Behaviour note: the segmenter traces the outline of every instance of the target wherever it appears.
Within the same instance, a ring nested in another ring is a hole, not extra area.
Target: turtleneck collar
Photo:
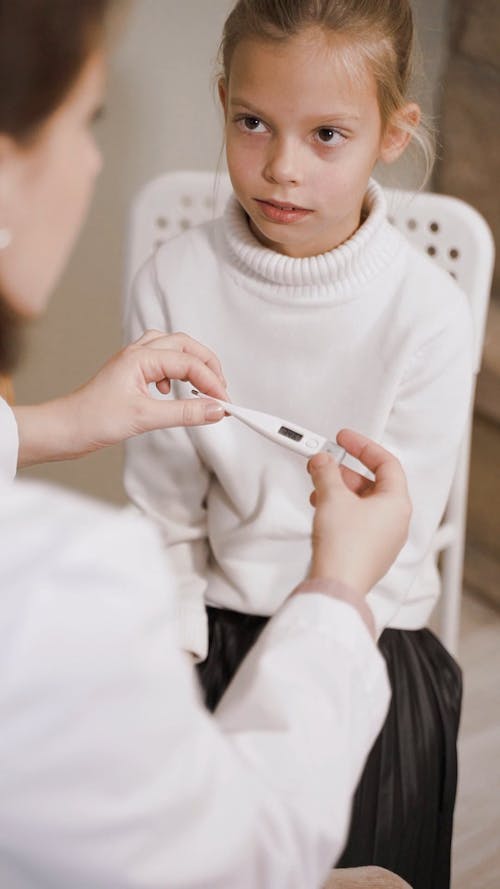
[[[262,245],[251,232],[246,214],[234,195],[230,198],[222,220],[224,236],[231,270],[238,278],[241,274],[246,280],[246,285],[263,297],[282,302],[290,301],[311,303],[340,302],[359,296],[359,291],[388,266],[402,249],[402,237],[388,222],[386,202],[383,190],[374,180],[370,180],[364,203],[366,218],[354,235],[341,245],[326,253],[306,258],[292,258],[276,252]]]

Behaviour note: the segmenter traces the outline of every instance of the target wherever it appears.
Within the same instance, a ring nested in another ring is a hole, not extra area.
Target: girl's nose
[[[267,156],[264,171],[264,175],[267,180],[280,184],[291,184],[295,185],[300,183],[301,179],[299,152],[290,140],[273,140]]]

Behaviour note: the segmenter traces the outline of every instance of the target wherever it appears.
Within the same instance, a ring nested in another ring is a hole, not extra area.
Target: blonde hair
[[[360,52],[361,56],[374,76],[377,86],[379,108],[383,127],[408,103],[414,71],[415,49],[415,32],[412,10],[409,0],[238,0],[225,22],[219,54],[223,77],[229,81],[232,58],[238,44],[245,39],[258,39],[273,42],[283,42],[308,28],[317,27],[326,32],[332,32]],[[415,128],[401,119],[396,124],[409,133],[422,152],[425,165],[425,181],[431,173],[435,157],[435,141],[431,125],[423,118]]]

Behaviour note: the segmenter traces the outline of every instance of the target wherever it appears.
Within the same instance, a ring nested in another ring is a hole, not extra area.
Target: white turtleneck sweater
[[[301,259],[287,257],[262,246],[251,233],[244,212],[233,196],[222,218],[196,228],[164,244],[138,274],[126,323],[127,337],[133,340],[148,328],[185,332],[211,347],[220,358],[233,402],[275,414],[333,439],[342,427],[351,427],[375,439],[400,457],[406,472],[414,510],[409,539],[394,566],[368,596],[380,632],[386,626],[415,629],[426,624],[440,589],[430,547],[446,503],[468,410],[472,378],[472,326],[465,295],[445,272],[411,245],[388,223],[382,189],[371,181],[365,200],[367,218],[352,238],[327,254]],[[304,578],[309,564],[312,511],[308,501],[311,486],[304,458],[263,438],[231,417],[212,427],[168,430],[148,434],[127,443],[125,482],[129,497],[158,523],[178,579],[180,631],[183,645],[201,659],[207,655],[207,633],[204,603],[260,615],[274,614],[293,586]],[[173,395],[187,394],[181,384],[175,384]]]

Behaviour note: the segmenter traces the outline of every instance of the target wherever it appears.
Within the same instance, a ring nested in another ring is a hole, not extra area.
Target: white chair
[[[128,230],[128,246],[126,258],[126,299],[130,292],[133,279],[139,268],[159,244],[193,226],[217,217],[221,214],[232,189],[227,174],[216,175],[203,171],[179,171],[165,174],[149,182],[140,190],[131,207]]]
[[[480,368],[494,257],[494,243],[489,227],[478,212],[461,200],[437,194],[387,189],[390,221],[408,237],[410,241],[423,250],[451,274],[469,297],[474,328],[475,358],[475,374]],[[126,294],[130,293],[131,283],[139,267],[160,243],[188,228],[219,215],[231,190],[228,174],[183,171],[165,174],[146,184],[133,203],[129,221],[126,279]],[[457,650],[461,600],[470,450],[473,410],[472,397],[467,426],[443,520],[434,540],[434,551],[441,554],[440,564],[442,591],[439,621],[439,634],[443,643],[453,655]]]
[[[423,250],[453,276],[468,296],[471,310],[474,336],[474,370],[476,378],[480,369],[495,253],[492,234],[483,217],[469,205],[454,197],[430,193],[411,193],[398,190],[387,190],[390,220],[418,247]],[[441,640],[452,654],[457,653],[459,632],[467,508],[469,470],[475,384],[474,380],[468,419],[450,492],[443,519],[434,539],[434,551],[441,554],[440,566],[442,587],[439,618],[439,632]]]

